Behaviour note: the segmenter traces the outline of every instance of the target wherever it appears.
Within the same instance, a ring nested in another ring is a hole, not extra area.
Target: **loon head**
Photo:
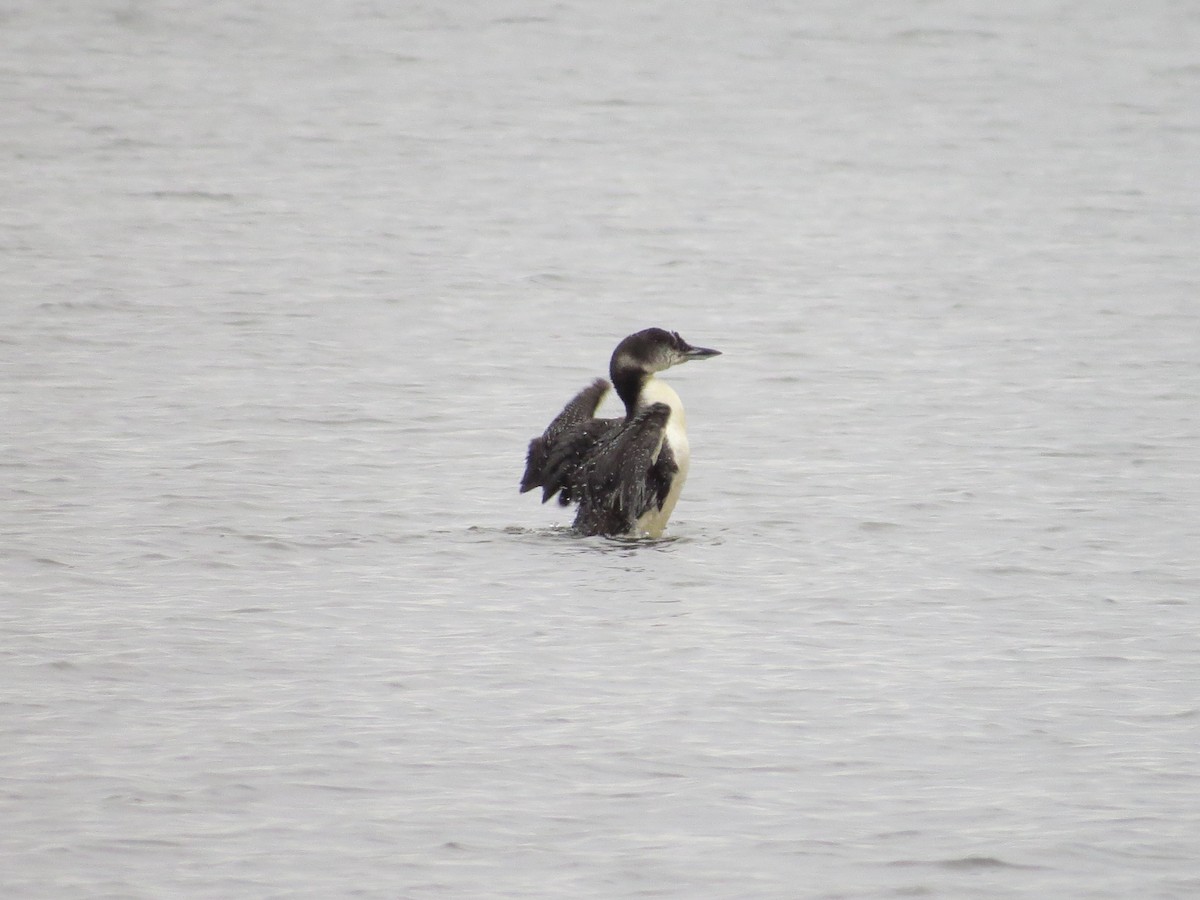
[[[638,397],[647,380],[655,373],[691,360],[708,358],[721,354],[718,350],[692,346],[677,333],[658,328],[649,328],[630,335],[622,340],[614,350],[610,363],[610,377],[615,388],[626,407],[627,415],[632,415],[636,408]]]

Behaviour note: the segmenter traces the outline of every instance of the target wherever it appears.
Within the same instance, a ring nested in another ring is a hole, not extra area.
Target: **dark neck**
[[[636,411],[638,398],[649,373],[637,368],[626,368],[610,372],[613,385],[619,397],[625,405],[627,418],[632,418]]]

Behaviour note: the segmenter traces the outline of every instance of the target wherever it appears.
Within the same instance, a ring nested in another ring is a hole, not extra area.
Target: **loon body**
[[[544,503],[557,493],[560,505],[579,504],[573,528],[584,535],[660,537],[675,507],[688,472],[690,457],[684,409],[677,393],[655,374],[676,364],[719,355],[719,351],[691,346],[675,332],[652,327],[624,338],[615,349],[610,362],[610,383],[600,378],[578,393],[552,421],[543,434],[530,442],[521,493],[542,486]],[[594,414],[611,385],[625,406],[624,418],[597,418]]]

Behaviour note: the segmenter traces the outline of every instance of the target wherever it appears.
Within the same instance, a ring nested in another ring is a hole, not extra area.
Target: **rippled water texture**
[[[1184,898],[1200,895],[1200,298],[1200,16],[1186,3],[853,4],[503,3],[27,2],[0,11],[0,497],[0,892],[6,897],[1005,897]],[[665,541],[633,542],[573,537],[568,513],[516,492],[527,442],[576,390],[601,373],[618,338],[654,324],[725,354],[668,373],[688,407],[692,474]]]

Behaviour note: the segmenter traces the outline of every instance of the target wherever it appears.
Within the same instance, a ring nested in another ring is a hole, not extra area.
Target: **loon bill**
[[[583,535],[660,537],[673,511],[687,477],[690,457],[684,409],[677,393],[655,374],[687,361],[720,355],[720,351],[691,346],[677,333],[653,327],[625,337],[616,347],[610,361],[610,379],[625,407],[624,418],[596,418],[595,413],[611,384],[600,378],[578,393],[552,421],[543,434],[530,442],[520,492],[543,488],[543,504],[557,493],[560,505],[579,504],[573,527]]]

